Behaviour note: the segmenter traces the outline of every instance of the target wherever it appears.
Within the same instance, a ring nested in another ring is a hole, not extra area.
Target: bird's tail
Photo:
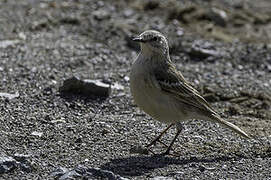
[[[250,138],[250,136],[240,129],[240,128],[233,124],[219,117],[217,116],[219,115],[212,115],[212,121],[218,122],[219,123],[223,125],[228,128],[229,128],[237,133],[242,136],[246,138]]]

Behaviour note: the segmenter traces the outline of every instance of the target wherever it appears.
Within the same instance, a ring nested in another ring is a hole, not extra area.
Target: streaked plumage
[[[144,32],[134,39],[135,41],[139,41],[141,45],[141,51],[136,60],[132,66],[130,77],[130,88],[136,104],[144,111],[155,119],[161,122],[171,124],[177,124],[177,136],[180,132],[180,122],[187,120],[194,119],[206,120],[220,123],[241,135],[248,138],[249,136],[239,128],[231,123],[226,121],[219,117],[217,113],[199,93],[199,92],[190,85],[176,68],[170,60],[168,44],[166,38],[160,33],[156,31],[150,30]],[[170,146],[166,152],[169,153]]]

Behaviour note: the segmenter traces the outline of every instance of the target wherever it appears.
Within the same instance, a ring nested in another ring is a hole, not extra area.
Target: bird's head
[[[153,54],[168,55],[169,51],[168,43],[166,38],[164,35],[157,31],[153,30],[149,30],[145,31],[138,36],[134,38],[133,37],[133,41],[140,42],[142,54],[143,53]]]

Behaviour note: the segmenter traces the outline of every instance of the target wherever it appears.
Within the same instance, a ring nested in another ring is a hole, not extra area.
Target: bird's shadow
[[[109,170],[118,175],[123,176],[130,177],[139,176],[158,168],[162,168],[171,165],[180,165],[180,166],[192,163],[210,163],[222,161],[227,162],[225,161],[229,161],[234,157],[226,156],[201,158],[195,157],[186,158],[174,157],[159,155],[156,155],[152,156],[134,156],[130,157],[113,159],[109,162],[104,164],[105,165],[100,166],[101,169]]]

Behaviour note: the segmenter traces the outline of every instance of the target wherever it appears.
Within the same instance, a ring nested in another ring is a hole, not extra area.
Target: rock
[[[140,146],[134,146],[130,148],[130,153],[133,154],[143,154],[148,155],[149,153],[148,149],[144,147]]]
[[[206,93],[208,94],[204,94],[203,96],[205,99],[206,100],[209,102],[216,102],[220,100],[218,96],[214,93]]]
[[[248,23],[250,22],[253,23],[250,21],[253,21],[253,18],[249,17],[247,14],[239,12],[235,12],[237,13],[234,13],[232,18],[230,18],[234,21],[232,22],[235,27],[240,27],[244,26]]]
[[[134,13],[133,9],[125,9],[123,12],[124,15],[127,19],[127,17],[131,17]]]
[[[144,6],[144,10],[147,10],[145,11],[149,10],[153,10],[159,7],[160,6],[159,1],[150,0],[149,2],[148,0]]]
[[[79,166],[73,169],[69,170],[66,168],[61,167],[55,171],[51,173],[51,176],[59,179],[60,180],[74,179],[78,178],[91,179],[101,179],[120,180],[128,180],[128,179],[115,174],[113,172],[105,170],[103,170],[99,168],[90,168],[82,166],[79,165]]]
[[[21,41],[18,40],[2,40],[4,41],[0,41],[0,48],[5,48],[16,45],[17,44]]]
[[[215,170],[215,168],[211,167],[207,167],[203,165],[199,165],[199,169],[202,173],[203,172],[207,170]]]
[[[22,40],[26,40],[27,37],[26,36],[23,32],[20,32],[18,35],[18,37]]]
[[[41,137],[43,134],[43,132],[33,131],[31,134],[31,135]]]
[[[27,160],[31,156],[27,155],[19,154],[15,154],[14,157],[11,157],[4,154],[0,154],[0,174],[7,173],[12,171],[18,168],[22,171],[27,172],[31,172],[32,168]]]
[[[252,18],[254,19],[253,22],[255,25],[264,25],[270,22],[270,15],[258,13],[253,14],[254,17]]]
[[[129,76],[125,76],[124,79],[126,82],[129,82],[130,79]]]
[[[65,123],[66,122],[65,119],[59,118],[61,119],[57,119],[50,121],[52,124],[59,123]]]
[[[216,8],[211,8],[211,9],[207,14],[209,19],[213,21],[216,24],[220,26],[225,27],[227,25],[228,17],[226,12],[220,9]]]
[[[231,116],[236,115],[240,115],[242,111],[241,107],[237,104],[233,104],[235,105],[231,105],[228,107],[228,111]]]
[[[120,90],[124,90],[124,86],[122,86],[122,85],[118,83],[114,83],[112,87],[112,89]]]
[[[40,30],[49,28],[49,21],[46,19],[42,19],[38,21],[34,21],[31,26],[31,30],[35,31],[39,31]]]
[[[81,22],[80,22],[79,18],[75,17],[65,17],[66,18],[62,18],[60,21],[61,24],[67,24],[76,25],[80,25]]]
[[[13,154],[15,155],[13,156],[16,161],[22,162],[26,162],[26,160],[30,158],[30,155],[21,154],[15,153],[17,154]]]
[[[0,174],[6,173],[11,171],[15,169],[17,164],[16,160],[14,158],[4,155],[3,157],[1,154],[0,159]]]
[[[20,163],[19,166],[22,171],[29,173],[31,172],[32,168],[31,166],[25,163]]]
[[[191,14],[195,14],[193,13],[197,12],[198,8],[196,6],[192,5],[190,6],[188,6],[180,8],[177,7],[174,9],[169,13],[169,17],[167,18],[172,19],[177,19],[181,22],[185,24],[186,24],[190,23],[191,19]]]
[[[98,80],[81,80],[75,76],[64,81],[63,86],[60,87],[59,90],[62,93],[71,93],[83,95],[88,96],[104,97],[108,97],[110,95],[111,91],[111,86],[108,84],[106,84]]]
[[[5,93],[0,93],[0,97],[3,97],[9,99],[9,100],[19,97],[19,93],[17,91],[15,94]]]
[[[110,13],[105,10],[95,10],[97,11],[93,11],[92,14],[96,20],[100,20],[98,21],[104,20],[110,18]]]
[[[151,180],[172,180],[175,178],[169,177],[161,176],[157,176],[150,179]]]
[[[197,42],[193,43],[191,48],[189,52],[188,50],[188,54],[192,57],[203,59],[204,59],[211,56],[220,56],[221,54],[220,52],[212,48],[210,43],[201,41],[195,41]]]
[[[13,157],[17,162],[17,164],[20,169],[25,172],[29,172],[27,173],[31,172],[32,168],[31,165],[28,160],[31,156],[29,155],[24,154],[20,154],[16,153],[16,155],[15,153]]]
[[[58,178],[62,176],[68,172],[69,170],[68,169],[63,167],[59,167],[59,168],[52,172],[51,175],[52,176],[56,178]]]

